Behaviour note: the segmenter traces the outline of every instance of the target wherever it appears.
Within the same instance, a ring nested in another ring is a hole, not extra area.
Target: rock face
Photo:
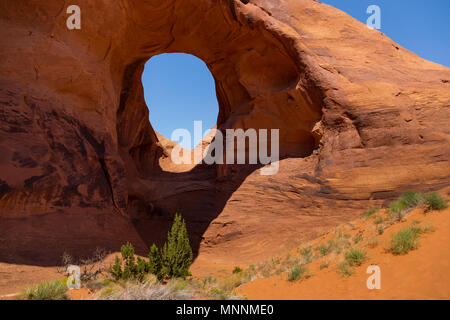
[[[96,246],[113,249],[130,240],[142,252],[154,241],[160,243],[177,211],[186,217],[196,251],[215,261],[244,262],[268,256],[314,235],[332,225],[352,219],[370,205],[379,205],[408,189],[448,191],[450,166],[450,69],[422,59],[401,47],[379,32],[368,28],[339,10],[312,0],[81,0],[81,30],[68,30],[65,0],[0,1],[0,262],[55,264],[64,250],[77,255],[88,255]],[[144,100],[141,76],[146,61],[155,54],[181,52],[195,55],[206,62],[215,79],[219,105],[218,128],[280,128],[280,173],[269,177],[260,175],[255,166],[197,166],[186,172],[167,172],[159,164],[166,154],[148,120],[148,110]]]

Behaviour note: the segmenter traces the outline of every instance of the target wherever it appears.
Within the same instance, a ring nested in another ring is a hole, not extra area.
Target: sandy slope
[[[336,271],[336,261],[331,262],[328,269],[319,270],[319,266],[324,260],[314,261],[309,267],[313,275],[310,279],[293,282],[286,281],[286,274],[256,280],[238,288],[238,293],[246,296],[250,299],[450,299],[450,208],[446,210],[425,215],[422,210],[415,210],[407,217],[407,221],[393,225],[382,235],[378,237],[378,246],[372,249],[368,249],[368,261],[361,266],[355,268],[355,273],[344,280]],[[414,221],[420,221],[424,225],[431,224],[436,228],[435,232],[427,234],[421,236],[419,248],[402,256],[395,256],[385,250],[386,243],[394,232],[396,232],[406,225],[410,225]],[[381,269],[381,290],[368,290],[365,282],[369,276],[366,272],[367,267],[372,264],[378,265]],[[352,235],[361,230],[369,233],[372,221],[361,221],[355,224]],[[324,240],[330,236],[323,236]]]
[[[357,219],[351,223],[338,226],[322,236],[275,258],[285,259],[287,255],[298,255],[298,249],[310,246],[314,248],[323,243],[336,237],[336,233],[348,234],[350,242],[355,235],[361,234],[364,238],[358,245],[367,249],[368,259],[362,266],[354,268],[354,274],[345,279],[335,270],[342,256],[330,254],[307,265],[312,274],[311,279],[289,282],[285,273],[267,278],[262,278],[238,287],[235,293],[245,296],[249,299],[395,299],[450,299],[450,209],[435,211],[425,214],[422,209],[416,209],[406,216],[406,221],[394,223],[393,225],[385,224],[385,232],[381,235],[377,234],[374,219]],[[4,296],[19,292],[25,288],[43,281],[61,278],[54,267],[26,266],[0,263],[0,296],[7,299],[14,298]],[[421,227],[434,226],[436,231],[421,235],[419,248],[402,256],[395,256],[384,249],[392,234],[417,221]],[[194,278],[201,279],[210,275],[217,278],[227,277],[236,265],[215,263],[200,256],[190,268]],[[370,264],[378,265],[381,269],[381,290],[369,290],[366,286],[367,277],[366,270]],[[77,300],[89,298],[89,292],[84,290],[70,292],[71,298]],[[373,248],[366,247],[367,239],[377,237],[378,245]],[[330,264],[328,268],[320,270],[319,266],[326,261]],[[119,253],[113,253],[107,257],[107,263],[112,262],[113,256]],[[238,265],[244,269],[248,266]]]
[[[48,267],[32,266],[0,263],[0,297],[21,292],[25,288],[38,284],[44,281],[50,281],[63,277],[57,271],[57,267]]]

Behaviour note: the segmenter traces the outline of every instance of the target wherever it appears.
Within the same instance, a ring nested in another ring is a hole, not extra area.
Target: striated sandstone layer
[[[151,242],[161,243],[176,211],[186,216],[195,251],[214,261],[246,262],[270,255],[308,238],[337,223],[350,220],[370,205],[380,205],[407,189],[448,191],[450,166],[450,69],[422,59],[398,45],[381,33],[370,29],[339,10],[312,0],[78,0],[82,15],[82,30],[67,30],[66,0],[0,0],[0,262],[55,264],[64,250],[76,255],[87,255],[97,246],[112,249],[129,240],[143,253]],[[255,166],[196,166],[189,170],[166,170],[160,164],[168,155],[148,120],[148,110],[144,100],[141,76],[146,61],[156,54],[182,52],[195,55],[205,62],[215,78],[219,108],[217,128],[280,128],[280,173],[269,177],[260,175]]]

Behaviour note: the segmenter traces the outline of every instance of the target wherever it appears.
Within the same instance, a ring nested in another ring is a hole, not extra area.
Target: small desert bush
[[[308,279],[311,276],[309,272],[308,268],[304,267],[305,266],[296,265],[289,270],[288,275],[288,280],[291,281],[295,281],[304,279]]]
[[[243,272],[242,271],[242,269],[241,268],[236,266],[233,270],[232,273],[235,274]]]
[[[328,241],[327,243],[319,245],[316,249],[319,253],[321,257],[328,255],[332,250],[332,242]]]
[[[368,244],[368,247],[373,248],[375,248],[378,244],[378,239],[374,236],[372,237],[368,240],[367,246]]]
[[[248,268],[235,273],[233,273],[226,277],[215,279],[211,283],[211,281],[208,282],[209,286],[218,288],[221,290],[230,292],[239,286],[243,284],[254,280],[258,277],[257,273],[256,268]]]
[[[277,275],[281,274],[281,273],[286,271],[287,270],[283,267],[281,267],[277,269],[273,272],[273,275]]]
[[[351,266],[360,266],[366,259],[366,255],[367,257],[366,251],[363,250],[356,247],[345,252],[345,261]]]
[[[193,298],[195,295],[188,285],[187,281],[184,279],[171,279],[165,284],[160,283],[156,276],[151,275],[146,277],[144,281],[139,281],[131,280],[119,282],[113,286],[103,290],[97,299],[102,300],[176,300]]]
[[[419,241],[418,240],[420,235],[423,231],[418,225],[412,225],[392,235],[390,243],[388,247],[389,251],[396,255],[400,255],[405,254],[412,250],[417,249],[419,245]]]
[[[312,248],[310,247],[305,247],[307,248],[302,248],[300,251],[300,253],[303,259],[304,264],[308,264],[308,263],[312,262],[313,258]]]
[[[106,264],[105,259],[109,253],[109,252],[104,249],[97,247],[93,253],[88,256],[80,257],[76,260],[67,252],[63,253],[61,261],[62,265],[57,267],[57,272],[66,276],[69,265],[75,265],[80,267],[80,279],[82,283],[96,282],[101,274],[102,276],[107,272],[108,268]]]
[[[230,292],[224,291],[220,289],[216,288],[213,288],[209,291],[208,296],[218,299],[223,300],[245,300],[245,298],[241,296],[236,295],[235,292]]]
[[[431,192],[424,195],[424,201],[426,206],[425,211],[438,210],[442,210],[448,207],[447,201],[440,195],[435,192]]]
[[[274,269],[275,268],[271,261],[266,260],[258,264],[253,271],[256,274],[258,274],[265,278],[271,276]]]
[[[374,220],[374,224],[377,225],[378,225],[384,222],[386,220],[381,216],[379,216],[377,215]]]
[[[436,210],[441,210],[447,208],[447,203],[444,198],[435,192],[424,194],[417,192],[406,192],[396,200],[390,203],[389,210],[392,216],[400,220],[404,214],[410,210],[422,205],[425,205],[425,211]]]
[[[436,229],[433,225],[429,224],[428,224],[422,229],[423,233],[431,233],[436,231]]]
[[[281,263],[281,259],[278,257],[279,258],[272,257],[271,261],[274,266],[275,266]]]
[[[378,226],[376,230],[379,235],[382,235],[384,232],[384,227],[382,226]]]
[[[433,210],[440,210],[444,209],[448,207],[447,202],[442,196],[435,192],[431,192],[424,194],[417,192],[406,192],[400,197],[389,205],[389,209],[392,216],[400,220],[404,214],[410,210],[419,206],[424,205],[426,212]]]
[[[337,238],[329,240],[326,244],[330,246],[330,249],[329,247],[330,252],[334,251],[338,254],[339,254],[345,249],[351,246],[351,242],[341,236],[337,237]]]
[[[248,282],[248,279],[243,278],[245,277],[240,277],[240,276],[236,274],[232,276],[220,279],[218,279],[218,281],[215,287],[222,291],[226,292],[230,292],[234,290],[234,289],[247,282]]]
[[[220,288],[212,287],[208,293],[208,295],[214,298],[216,298],[220,300],[229,300],[230,294],[231,293],[218,289]]]
[[[217,279],[213,277],[211,275],[207,277],[202,279],[200,283],[200,287],[201,289],[205,289],[207,286],[211,286],[212,284],[217,282]]]
[[[363,241],[363,237],[361,233],[359,233],[352,238],[352,239],[354,243],[355,244],[359,243],[362,239]]]
[[[324,262],[320,265],[319,269],[321,270],[325,268],[328,268],[329,267],[329,263],[325,262]]]
[[[378,209],[374,207],[370,207],[372,208],[369,208],[366,212],[361,215],[361,217],[365,218],[369,218],[375,215],[378,211]]]
[[[112,287],[107,287],[109,288],[104,289],[97,298],[97,300],[106,300],[114,295],[115,291]]]
[[[112,285],[112,281],[108,279],[103,279],[105,280],[96,279],[98,280],[93,280],[83,283],[83,286],[89,289],[94,290],[99,290],[103,289]]]
[[[401,214],[418,206],[422,204],[424,201],[423,195],[417,192],[406,192],[397,199],[389,204],[389,211],[393,214]]]
[[[344,260],[338,264],[337,269],[338,273],[342,275],[340,276],[347,277],[353,274],[353,270],[350,265],[346,260]]]
[[[206,297],[211,297],[223,300],[232,300],[243,299],[235,294],[235,289],[245,283],[252,281],[257,278],[256,272],[256,268],[254,267],[252,268],[248,268],[237,273],[234,273],[227,277],[217,279],[210,277],[203,279],[203,281],[197,285],[200,290],[199,296]]]
[[[25,290],[20,297],[20,299],[27,300],[64,300],[68,299],[67,292],[67,287],[66,283],[62,280],[57,280],[55,281],[42,283],[34,287]]]

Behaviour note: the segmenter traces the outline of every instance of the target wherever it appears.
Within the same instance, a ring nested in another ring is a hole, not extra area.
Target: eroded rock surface
[[[195,248],[214,261],[245,262],[268,256],[312,236],[337,223],[351,220],[370,205],[380,205],[407,189],[448,191],[450,166],[449,122],[450,116],[450,69],[423,59],[401,47],[379,32],[368,28],[339,10],[312,0],[78,0],[82,15],[82,30],[67,30],[66,1],[16,1],[0,0],[0,262],[55,264],[64,250],[77,255],[87,255],[98,246],[112,249],[129,240],[142,252],[154,241],[159,243],[165,236],[173,215],[178,211],[186,217]],[[148,110],[144,100],[141,76],[146,61],[155,54],[181,52],[196,55],[206,63],[215,78],[219,104],[218,128],[280,128],[281,171],[272,177],[262,176],[254,166],[197,166],[185,172],[167,172],[158,163],[167,156],[148,120]]]

